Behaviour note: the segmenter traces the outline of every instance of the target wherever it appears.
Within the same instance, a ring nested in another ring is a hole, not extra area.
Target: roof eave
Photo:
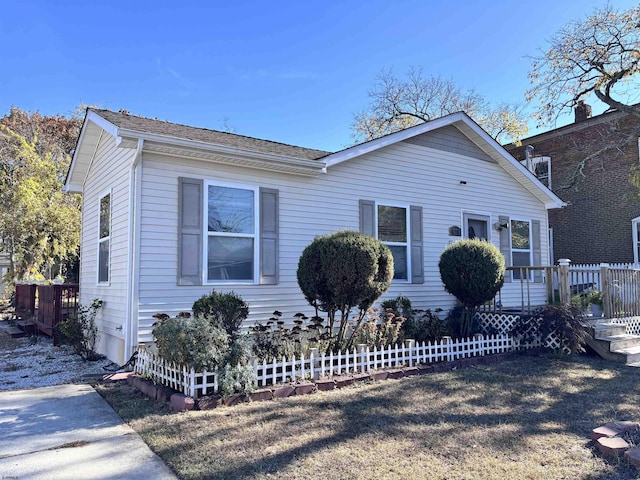
[[[123,141],[122,146],[129,144],[128,140],[141,139],[145,140],[145,152],[163,153],[174,156],[215,160],[221,163],[227,163],[221,161],[223,157],[228,157],[230,164],[235,160],[242,165],[265,169],[273,169],[290,173],[315,176],[326,172],[326,162],[317,160],[311,160],[264,153],[192,140],[120,128],[118,132],[119,138]]]

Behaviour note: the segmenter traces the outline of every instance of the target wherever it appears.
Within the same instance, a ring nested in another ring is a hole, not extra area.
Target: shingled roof
[[[265,140],[224,132],[202,128],[189,126],[133,115],[127,113],[93,108],[92,111],[117,127],[141,133],[148,133],[230,147],[260,153],[278,155],[286,157],[310,160],[316,160],[332,153],[320,150],[311,149]]]

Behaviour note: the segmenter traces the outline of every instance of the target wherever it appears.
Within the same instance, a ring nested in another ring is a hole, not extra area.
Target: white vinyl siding
[[[83,197],[82,220],[82,232],[80,249],[80,304],[89,305],[96,297],[104,302],[96,317],[99,333],[98,348],[100,353],[107,354],[111,360],[124,361],[124,324],[126,316],[128,229],[129,186],[128,181],[129,168],[133,159],[134,150],[117,147],[114,138],[104,133],[97,147],[94,161],[85,181]],[[98,266],[98,249],[96,244],[99,237],[100,211],[99,205],[100,199],[106,192],[110,192],[110,207],[111,211],[109,245],[109,284],[97,284]]]
[[[442,289],[438,268],[439,256],[450,240],[448,227],[461,223],[461,211],[486,212],[490,217],[490,229],[500,215],[540,220],[543,232],[548,228],[545,206],[497,164],[406,142],[402,142],[331,167],[317,178],[289,175],[270,171],[228,166],[191,159],[185,159],[144,153],[141,195],[139,292],[139,341],[150,341],[154,314],[160,312],[174,314],[189,309],[198,297],[211,291],[212,285],[176,287],[177,255],[177,195],[178,177],[199,178],[208,181],[253,185],[279,190],[279,239],[280,269],[278,285],[251,285],[215,286],[218,291],[235,291],[250,305],[250,316],[246,325],[268,318],[275,309],[283,312],[283,319],[291,321],[296,312],[311,313],[311,308],[306,302],[296,282],[297,264],[302,251],[316,236],[342,230],[359,230],[359,199],[371,198],[373,188],[377,203],[387,205],[417,205],[423,207],[424,283],[394,282],[383,298],[391,298],[401,294],[409,296],[415,308],[451,308],[456,300]],[[510,284],[503,289],[502,302],[506,307],[520,305],[520,285]],[[545,285],[534,285],[532,302],[544,303]],[[542,239],[542,252],[549,251],[546,235]],[[500,235],[491,235],[491,241],[498,246]]]

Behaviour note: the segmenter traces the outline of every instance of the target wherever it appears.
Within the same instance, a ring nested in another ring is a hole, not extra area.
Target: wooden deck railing
[[[506,275],[510,276],[511,282],[504,285],[511,289],[516,284],[520,294],[520,305],[506,305],[511,310],[517,310],[521,313],[530,313],[542,305],[532,301],[534,285],[539,290],[539,285],[544,283],[546,290],[546,304],[559,303],[570,303],[586,309],[589,305],[588,295],[593,292],[600,292],[602,297],[602,307],[605,318],[640,316],[640,269],[635,266],[616,265],[612,267],[608,264],[571,266],[569,259],[562,259],[557,266],[525,267],[506,267]],[[502,312],[505,306],[502,300],[504,287],[493,300],[484,306],[481,311]]]
[[[38,329],[45,334],[52,336],[56,325],[70,316],[77,312],[79,287],[77,284],[62,284],[60,285],[16,285],[16,293],[15,297],[16,315],[21,319],[33,321]]]

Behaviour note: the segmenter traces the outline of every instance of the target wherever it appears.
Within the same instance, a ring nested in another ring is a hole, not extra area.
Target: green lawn
[[[476,367],[406,379],[362,384],[335,391],[207,411],[176,414],[168,411],[166,405],[151,401],[124,383],[98,385],[98,390],[159,455],[184,479],[220,478],[295,479],[510,479],[621,479],[640,478],[635,469],[620,461],[607,461],[596,452],[588,437],[593,428],[612,420],[640,420],[640,370],[585,356],[566,357],[524,357],[497,365]]]

